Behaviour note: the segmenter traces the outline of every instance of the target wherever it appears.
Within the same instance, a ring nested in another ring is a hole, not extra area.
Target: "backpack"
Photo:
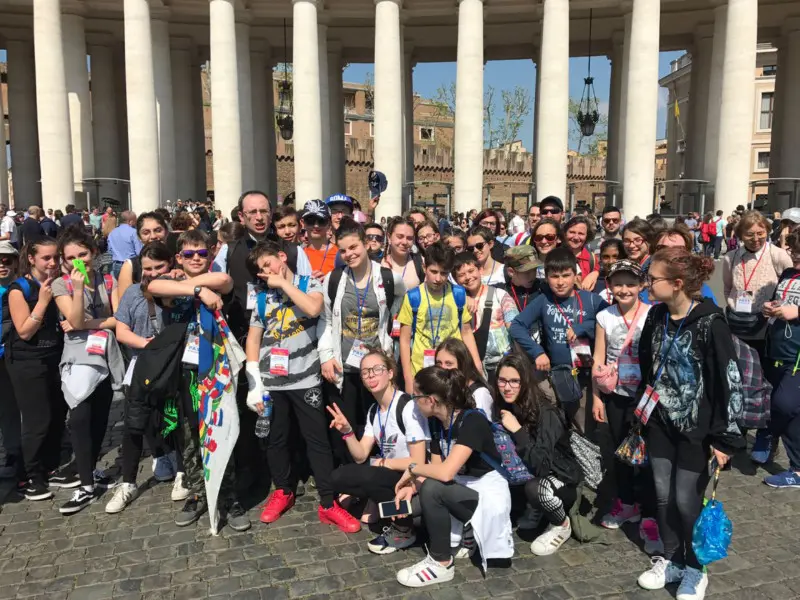
[[[411,345],[413,346],[416,330],[418,313],[421,302],[421,286],[408,291],[407,294],[412,311],[411,340]],[[458,310],[458,326],[460,331],[463,321],[463,314],[466,303],[466,290],[461,286],[451,284],[451,291]]]
[[[257,294],[256,306],[259,319],[264,325],[266,328],[266,298],[267,294],[266,291],[262,291]],[[300,292],[306,293],[310,276],[300,276],[298,288]]]
[[[425,271],[422,256],[417,253],[412,253],[411,258],[414,264],[415,271],[420,283],[424,282],[425,276]]]
[[[402,418],[402,414],[407,404],[412,400],[410,395],[402,393],[399,398],[398,403],[395,409],[395,415],[397,426],[404,436],[406,432],[405,425]],[[370,423],[374,420],[378,406],[377,403],[373,403],[369,409],[367,415],[368,422]]]
[[[605,531],[605,529],[594,524],[593,520],[596,518],[595,498],[591,492],[587,492],[586,488],[583,484],[579,484],[577,491],[577,499],[573,504],[568,514],[572,530],[572,536],[578,541],[582,543],[593,542],[602,536]]]
[[[380,273],[385,293],[387,310],[391,310],[395,298],[394,289],[394,275],[390,268],[380,267]],[[337,267],[330,273],[330,277],[328,285],[328,295],[331,305],[334,304],[336,295],[345,267]],[[389,324],[391,328],[391,319]]]
[[[508,481],[509,485],[522,485],[534,478],[518,454],[510,433],[499,423],[493,423],[483,411],[476,409],[471,409],[463,412],[462,421],[469,413],[478,413],[482,415],[489,421],[496,449],[501,458],[501,463],[497,462],[494,458],[483,452],[480,453],[481,458]]]
[[[10,335],[13,329],[13,323],[10,318],[10,313],[8,322],[0,321],[0,358],[5,357],[5,346]],[[31,285],[29,281],[26,277],[18,277],[13,283],[17,283],[21,289],[24,299],[29,302],[31,294]],[[7,288],[2,290],[2,296],[0,296],[0,312],[1,314],[8,295]],[[7,322],[10,326],[6,327]],[[37,287],[39,286],[37,281]]]
[[[750,346],[732,333],[732,339],[737,359],[737,363],[741,376],[743,395],[743,401],[742,414],[738,415],[736,421],[741,428],[752,429],[759,429],[766,428],[770,419],[772,385],[764,376],[763,370],[758,353]]]

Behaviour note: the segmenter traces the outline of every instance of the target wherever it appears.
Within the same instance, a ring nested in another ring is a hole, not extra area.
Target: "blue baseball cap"
[[[352,198],[344,194],[335,194],[328,197],[325,202],[328,207],[344,204],[345,205],[352,209],[353,205]]]

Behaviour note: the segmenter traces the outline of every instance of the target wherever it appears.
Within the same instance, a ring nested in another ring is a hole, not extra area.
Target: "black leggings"
[[[614,464],[614,469],[616,480],[617,496],[623,504],[630,505],[638,502],[642,517],[647,518],[656,518],[656,502],[652,471],[649,465],[645,466],[634,467],[617,459]],[[605,408],[605,413],[613,444],[614,449],[618,448],[630,432],[634,419],[635,398],[614,394],[602,395]]]
[[[561,526],[567,518],[567,514],[577,499],[577,488],[572,485],[568,485],[553,476],[535,478],[527,482],[524,487],[525,495],[528,502],[533,508],[542,512],[550,524]]]
[[[100,454],[107,427],[113,395],[110,375],[100,382],[95,390],[75,408],[71,409],[69,423],[73,448],[75,455],[78,474],[83,486],[91,486],[95,483],[93,473]]]
[[[423,520],[429,535],[429,554],[435,561],[449,561],[452,557],[450,542],[451,522],[450,515],[463,523],[467,523],[472,517],[477,507],[479,499],[478,492],[455,482],[444,483],[427,477],[423,483],[419,493]]]
[[[67,408],[61,388],[61,379],[59,367],[60,354],[48,358],[13,360],[7,356],[6,364],[15,395],[20,400],[18,404],[22,419],[21,430],[21,445],[25,465],[26,477],[45,484],[48,473],[58,468],[60,463],[61,445]]]
[[[348,494],[360,498],[366,498],[378,503],[393,500],[395,496],[395,487],[403,473],[382,467],[374,467],[365,462],[361,464],[353,463],[341,466],[333,471],[331,481],[335,494]]]
[[[703,507],[704,493],[710,478],[708,471],[709,446],[705,444],[691,443],[674,431],[669,426],[658,422],[658,418],[655,414],[646,428],[646,442],[655,484],[659,532],[664,543],[664,557],[678,564],[702,569],[692,548],[692,538],[694,525]]]

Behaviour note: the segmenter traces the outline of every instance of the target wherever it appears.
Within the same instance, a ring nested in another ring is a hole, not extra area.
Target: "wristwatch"
[[[194,297],[197,299],[199,299],[200,294],[202,290],[202,287],[198,286],[194,288]]]
[[[408,465],[408,472],[412,475],[416,475],[413,473],[413,469],[417,466],[417,463],[413,462]]]

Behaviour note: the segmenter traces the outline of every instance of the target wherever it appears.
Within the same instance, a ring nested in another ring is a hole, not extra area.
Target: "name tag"
[[[182,363],[195,366],[199,366],[199,336],[196,334],[189,334],[187,337],[187,341],[182,358]]]
[[[355,339],[348,356],[346,360],[346,364],[354,368],[359,369],[362,360],[367,352],[366,344],[360,340]]]
[[[289,372],[289,350],[285,348],[272,348],[270,352],[270,374],[274,376],[288,376]]]
[[[637,387],[641,381],[641,371],[638,357],[631,356],[627,353],[624,355],[620,356],[618,363],[618,384],[627,387]]]
[[[651,386],[648,385],[635,410],[635,414],[643,424],[647,424],[652,413],[659,401],[660,397]]]
[[[251,282],[247,282],[247,293],[246,310],[253,310],[256,308],[257,298],[257,292],[255,284]]]
[[[751,313],[753,301],[751,292],[744,291],[740,291],[736,297],[735,310],[738,312]]]
[[[108,332],[101,330],[95,330],[89,334],[85,347],[87,353],[101,356],[105,355],[108,338]]]
[[[435,366],[435,349],[425,349],[423,356],[423,368],[432,367],[430,366]]]
[[[400,321],[396,318],[394,318],[392,324],[392,326],[391,337],[395,338],[399,338],[400,334],[401,325]]]
[[[593,360],[588,338],[576,338],[571,342],[569,343],[572,357],[573,365],[574,368],[591,368]]]

